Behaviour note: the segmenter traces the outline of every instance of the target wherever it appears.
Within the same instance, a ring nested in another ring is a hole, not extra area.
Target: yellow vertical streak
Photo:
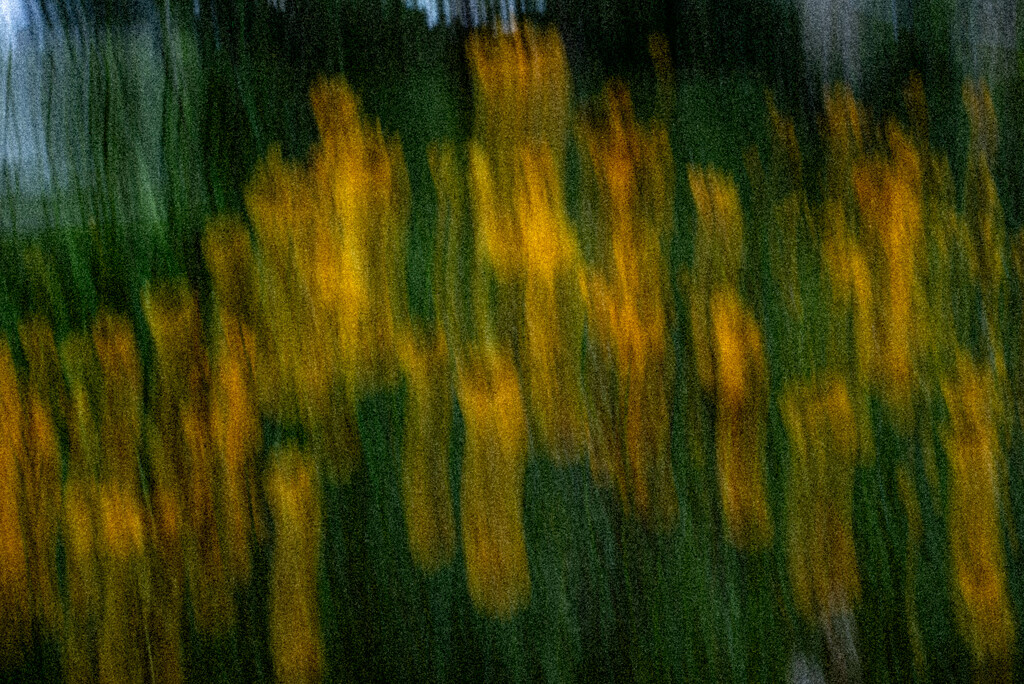
[[[492,348],[470,349],[457,369],[457,397],[465,420],[466,438],[461,477],[460,518],[469,592],[475,606],[484,614],[497,617],[507,617],[521,610],[529,601],[531,586],[523,525],[523,481],[526,465],[526,417],[517,376],[509,354]]]
[[[274,453],[274,460],[265,477],[265,488],[274,523],[275,537],[270,582],[269,628],[271,650],[277,682],[319,682],[325,665],[318,604],[317,579],[322,527],[319,480],[312,462],[303,454],[288,447]]]
[[[27,512],[24,508],[23,469],[26,465],[21,390],[7,341],[3,338],[0,342],[0,630],[8,637],[0,643],[0,659],[6,664],[15,664],[22,658],[23,648],[28,644],[31,616],[31,599],[29,577],[29,549],[22,521]]]
[[[449,481],[450,475],[448,453],[450,442],[451,410],[451,388],[447,340],[441,331],[424,334],[411,330],[399,341],[399,355],[406,378],[408,392],[402,472],[402,490],[410,550],[414,561],[426,572],[431,572],[449,563],[455,550],[455,525]]]

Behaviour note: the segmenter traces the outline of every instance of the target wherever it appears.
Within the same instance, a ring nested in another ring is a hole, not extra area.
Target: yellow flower
[[[21,466],[25,483],[26,518],[29,522],[29,564],[35,615],[47,631],[57,630],[60,615],[56,580],[57,530],[60,514],[60,451],[54,412],[66,413],[66,405],[53,331],[48,321],[38,317],[19,323],[18,332],[29,368],[28,381],[24,397],[24,462]]]
[[[636,123],[628,90],[621,82],[613,81],[605,89],[602,106],[606,121],[600,126],[584,125],[582,132],[591,167],[597,183],[599,215],[598,219],[605,231],[605,235],[598,234],[598,262],[601,266],[610,247],[604,242],[614,236],[629,241],[646,262],[660,263],[660,251],[672,213],[672,186],[671,153],[664,127],[655,123],[647,130]]]
[[[81,477],[70,477],[65,485],[63,525],[66,553],[68,603],[67,618],[67,635],[63,643],[65,675],[69,681],[88,681],[96,678],[92,661],[96,648],[94,632],[102,613],[102,577],[98,562],[97,526],[94,513],[97,507],[94,482]]]
[[[221,305],[250,324],[254,322],[257,299],[255,266],[249,234],[238,215],[228,215],[209,220],[202,241],[202,249],[204,260],[212,281],[212,287]]]
[[[282,279],[287,279],[290,273],[294,273],[293,254],[293,240],[308,231],[313,204],[312,195],[303,170],[299,165],[283,159],[280,146],[276,144],[270,147],[266,156],[257,166],[245,192],[245,201],[247,212],[253,223],[263,252],[272,270]]]
[[[527,456],[526,418],[515,368],[507,352],[487,348],[469,350],[457,369],[457,397],[465,420],[466,437],[461,490],[461,525],[469,594],[478,610],[489,616],[507,617],[521,610],[528,603],[531,587],[523,524],[523,487]]]
[[[222,630],[231,624],[234,616],[214,510],[214,457],[210,431],[210,370],[197,303],[188,286],[181,281],[146,286],[142,298],[143,308],[154,342],[157,370],[155,397],[157,428],[149,441],[156,481],[157,513],[174,513],[180,496],[183,521],[184,563],[199,629],[205,632]],[[176,521],[173,516],[164,520],[162,544],[173,544]]]
[[[107,310],[100,310],[93,324],[93,340],[103,379],[100,433],[104,460],[103,469],[106,475],[129,487],[138,487],[138,451],[142,437],[142,369],[136,346],[132,323],[124,317]]]
[[[449,452],[451,419],[451,391],[447,342],[443,332],[437,331],[428,336],[412,329],[400,338],[399,353],[406,380],[408,392],[402,477],[402,488],[410,550],[414,561],[426,572],[431,572],[450,562],[455,549],[455,524],[449,482]]]
[[[99,471],[102,453],[100,443],[98,421],[101,387],[100,369],[91,337],[83,333],[77,332],[67,336],[60,345],[60,354],[67,378],[69,394],[69,410],[67,418],[69,445],[69,476],[95,476]]]
[[[597,367],[587,371],[592,376],[591,394],[595,396],[596,421],[592,421],[590,440],[592,447],[591,469],[597,483],[615,484],[625,512],[657,530],[670,530],[676,522],[678,503],[669,453],[669,398],[674,368],[668,342],[668,283],[662,255],[666,218],[672,215],[671,155],[664,130],[657,125],[647,130],[636,123],[628,90],[617,80],[604,88],[600,123],[583,125],[582,136],[593,177],[597,211],[596,274],[575,278],[588,305],[588,315],[593,327]]]
[[[742,235],[742,218],[737,188],[732,180],[713,169],[704,170],[690,165],[688,172],[690,188],[696,204],[698,216],[692,279],[689,289],[690,326],[698,378],[704,390],[710,394],[715,392],[715,365],[713,360],[711,323],[708,308],[708,295],[716,287],[736,287],[743,258]]]
[[[98,495],[99,503],[97,514],[103,564],[103,612],[98,639],[98,658],[99,678],[101,682],[140,681],[144,678],[146,652],[144,627],[141,614],[143,609],[141,587],[144,544],[144,527],[142,505],[136,493],[125,490],[120,484],[109,483],[101,487]]]
[[[724,511],[731,541],[740,549],[759,550],[769,544],[773,535],[773,523],[766,496],[764,476],[764,457],[767,414],[767,371],[759,328],[751,313],[745,308],[734,290],[718,290],[711,296],[710,311],[714,337],[717,418],[715,428],[718,474]]]
[[[483,147],[476,143],[470,142],[470,195],[474,213],[474,223],[478,258],[483,258],[493,268],[500,283],[507,284],[518,278],[522,268],[523,252],[521,226],[512,220],[506,203],[501,201],[492,169],[492,161]]]
[[[748,357],[753,366],[763,366],[756,357],[761,350],[760,339],[755,322],[751,330],[752,321],[735,290],[715,290],[711,296],[710,307],[716,363],[716,396],[719,401],[731,405],[740,405],[748,391]],[[747,337],[752,333],[754,338]]]
[[[591,394],[597,393],[598,414],[591,438],[593,450],[591,467],[597,483],[614,483],[626,513],[659,530],[671,529],[676,519],[678,504],[669,451],[669,395],[674,369],[666,339],[667,325],[660,290],[649,287],[650,268],[639,260],[630,243],[618,235],[613,242],[614,273],[609,282],[599,275],[591,276],[586,291],[598,354],[596,368],[588,369],[587,375],[597,374],[591,387]]]
[[[222,332],[222,339],[219,352],[214,359],[211,406],[211,436],[222,470],[222,502],[231,575],[234,580],[248,581],[251,569],[250,535],[252,518],[260,515],[256,502],[254,458],[262,443],[260,418],[254,402],[251,366],[244,340],[250,336],[242,323],[223,310],[220,315]]]
[[[832,299],[832,318],[838,332],[833,341],[839,348],[840,364],[846,365],[856,408],[857,422],[859,426],[860,452],[866,466],[873,462],[874,451],[868,406],[868,399],[874,364],[876,337],[875,312],[873,306],[872,276],[861,246],[848,229],[841,202],[832,199],[826,211],[831,214],[829,234],[822,244],[822,263],[827,276]],[[853,334],[851,347],[846,332],[851,328]]]
[[[583,341],[582,294],[578,275],[581,259],[565,210],[559,173],[548,150],[542,146],[524,147],[519,149],[521,166],[518,181],[516,208],[524,239],[525,274],[526,278],[524,297],[526,341],[528,352],[526,368],[528,391],[541,441],[557,460],[576,460],[582,452],[587,439],[579,361]]]
[[[571,91],[567,59],[558,33],[554,30],[540,31],[527,23],[508,35],[475,33],[467,42],[466,50],[472,78],[476,115],[473,136],[494,147],[530,138],[551,145],[560,159],[564,149]]]
[[[291,447],[273,454],[273,462],[265,478],[265,489],[276,532],[271,569],[269,619],[270,646],[277,680],[284,682],[315,682],[320,680],[324,666],[324,649],[320,628],[317,582],[322,523],[319,484],[315,470],[309,460]]]
[[[252,400],[252,359],[246,346],[251,339],[251,333],[244,324],[222,310],[219,317],[221,322],[221,341],[214,359],[214,390],[211,408],[214,414],[213,425],[214,439],[222,453],[229,471],[233,472],[243,469],[248,460],[261,442],[259,417]]]
[[[58,629],[60,616],[56,578],[57,546],[57,528],[59,523],[61,494],[59,444],[55,425],[48,406],[37,390],[30,385],[26,403],[25,458],[22,469],[25,475],[25,500],[27,505],[26,518],[29,522],[30,556],[30,576],[33,582],[32,594],[36,616],[48,632]]]
[[[100,492],[98,525],[101,531],[104,552],[114,559],[120,561],[125,560],[131,556],[142,552],[144,543],[144,528],[142,504],[136,495],[116,484],[111,483],[103,486]]]
[[[268,317],[290,319],[288,326],[277,325],[276,338],[282,352],[318,355],[315,378],[300,359],[284,360],[282,371],[284,384],[295,384],[300,397],[300,411],[318,412],[328,391],[343,377],[354,394],[395,381],[395,320],[404,315],[405,232],[408,221],[410,188],[399,141],[385,138],[380,125],[363,117],[358,99],[343,79],[320,79],[310,92],[321,140],[313,151],[309,170],[295,169],[293,184],[306,209],[297,214],[286,247],[291,249],[291,271],[281,273],[272,288]],[[276,174],[286,178],[274,157],[268,157],[266,172],[253,187],[253,210],[261,211],[261,196],[272,209],[275,199],[269,189]],[[312,337],[307,344],[295,336]]]
[[[868,251],[875,259],[877,272],[875,280],[877,310],[875,316],[878,345],[878,354],[873,370],[883,396],[901,431],[909,430],[912,422],[912,388],[917,369],[919,351],[927,347],[924,326],[916,324],[915,302],[921,299],[920,269],[917,263],[923,241],[920,168],[916,152],[897,128],[890,127],[890,144],[895,154],[891,164],[878,160],[858,164],[854,171],[855,190],[865,230]]]
[[[575,239],[571,232],[565,207],[560,172],[549,149],[539,146],[521,146],[518,150],[519,169],[516,176],[515,201],[515,211],[520,227],[518,233],[523,239],[523,262],[527,277],[549,282],[553,280],[557,271],[573,261],[576,257]]]
[[[320,77],[310,90],[310,99],[320,138],[327,147],[342,144],[347,136],[359,137],[362,131],[362,121],[359,109],[359,100],[346,81],[341,78],[328,78]]]
[[[208,373],[200,314],[195,297],[185,281],[148,284],[142,294],[142,306],[154,345],[160,390],[170,401],[204,396]]]
[[[31,612],[28,556],[29,550],[22,524],[25,513],[22,504],[22,467],[26,465],[22,427],[22,399],[16,371],[6,339],[0,339],[0,630],[6,637],[0,644],[0,657],[6,663],[17,663],[30,639]]]
[[[336,334],[332,340],[331,332],[336,330],[331,319],[318,319],[311,310],[298,306],[290,306],[285,302],[268,321],[268,353],[257,359],[254,369],[255,390],[263,411],[287,422],[299,421],[306,423],[314,417],[321,418],[328,409],[333,385],[339,372],[341,351],[334,347],[339,339]],[[285,293],[278,291],[273,294],[284,301]]]
[[[949,520],[952,572],[956,593],[956,614],[961,633],[971,648],[978,665],[1007,661],[1011,657],[1015,639],[1015,627],[1006,582],[1004,553],[999,523],[1000,453],[994,411],[994,384],[986,372],[973,363],[963,351],[958,351],[954,378],[942,383],[945,400],[950,413],[950,429],[945,438],[945,447],[951,472]]]
[[[789,574],[797,607],[808,622],[827,621],[836,605],[848,605],[859,600],[860,587],[852,527],[853,480],[858,444],[855,419],[849,394],[844,381],[837,376],[825,376],[805,385],[790,385],[780,399],[780,410],[789,443],[792,462],[787,494],[789,515],[788,530]]]

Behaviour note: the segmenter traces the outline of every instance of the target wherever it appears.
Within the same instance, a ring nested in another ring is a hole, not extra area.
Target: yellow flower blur
[[[851,398],[844,382],[839,375],[825,375],[806,384],[795,384],[788,387],[778,401],[790,448],[791,467],[788,485],[788,548],[789,574],[796,604],[805,620],[812,624],[828,620],[836,605],[853,605],[860,599],[860,585],[853,535],[853,481],[859,442]]]
[[[270,643],[276,679],[282,682],[319,682],[323,673],[324,648],[321,636],[317,589],[317,579],[322,529],[322,519],[318,477],[312,462],[300,452],[288,446],[273,454],[274,461],[265,477],[265,488],[274,524],[275,536],[270,582],[270,598],[269,617]]]
[[[941,384],[951,423],[944,442],[950,470],[949,527],[952,577],[956,594],[955,609],[961,633],[971,649],[977,663],[982,666],[997,662],[1009,662],[1015,642],[1015,627],[1008,591],[1003,547],[999,525],[1000,485],[999,471],[1001,456],[996,427],[994,379],[989,371],[979,367],[962,350],[957,356],[954,376]]]
[[[770,544],[774,531],[771,512],[768,505],[764,469],[768,396],[767,369],[759,326],[750,311],[745,308],[734,290],[719,290],[711,295],[710,309],[715,365],[717,415],[715,424],[716,458],[721,496],[730,539],[739,549],[750,550],[762,549]]]
[[[558,463],[578,461],[586,449],[587,433],[580,360],[583,341],[584,307],[582,284],[582,259],[565,210],[561,180],[555,160],[546,148],[525,146],[519,149],[520,170],[515,204],[524,242],[525,293],[524,297],[527,358],[525,370],[528,394],[540,440]]]
[[[60,453],[55,413],[64,411],[64,402],[54,397],[62,397],[64,384],[60,382],[58,354],[51,326],[46,319],[34,318],[19,325],[19,335],[29,367],[28,381],[24,397],[24,423],[25,446],[22,470],[25,484],[26,518],[28,525],[30,578],[34,612],[44,629],[52,633],[58,629],[60,617],[56,571],[58,531],[61,504]]]
[[[29,550],[25,532],[22,527],[23,511],[22,497],[23,493],[23,468],[27,465],[24,452],[22,398],[16,371],[6,338],[0,341],[0,631],[8,637],[0,642],[0,660],[5,663],[16,663],[21,657],[30,637],[31,613],[28,555]]]
[[[469,593],[474,605],[484,614],[497,617],[508,617],[524,608],[530,600],[531,584],[523,524],[523,491],[527,451],[526,417],[518,378],[508,352],[490,348],[469,350],[457,369],[457,398],[465,421],[466,439],[462,468],[460,500],[461,527]]]
[[[449,563],[455,551],[455,523],[449,481],[449,458],[451,419],[451,385],[447,342],[443,332],[422,333],[415,327],[399,341],[399,355],[406,379],[408,392],[402,472],[402,490],[410,550],[415,563],[426,572],[431,572]]]
[[[583,126],[581,133],[594,178],[599,209],[595,268],[588,275],[584,289],[598,353],[595,357],[597,367],[586,370],[596,376],[592,393],[598,418],[592,428],[591,470],[597,482],[614,484],[625,511],[655,529],[671,530],[678,514],[678,501],[669,450],[670,391],[674,372],[673,355],[668,343],[670,299],[662,249],[672,210],[671,158],[663,128],[656,123],[646,130],[637,125],[628,93],[620,83],[606,88],[603,105],[605,116],[603,124]],[[605,393],[613,399],[600,398]]]

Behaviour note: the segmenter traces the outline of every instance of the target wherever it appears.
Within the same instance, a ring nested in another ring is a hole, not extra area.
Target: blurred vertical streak
[[[182,563],[197,630],[206,637],[221,638],[235,623],[233,598],[230,593],[225,555],[217,522],[215,503],[214,456],[210,430],[210,364],[196,296],[183,280],[149,284],[140,296],[154,345],[156,373],[151,384],[153,395],[150,405],[156,419],[160,443],[168,462],[164,464],[167,502],[171,513],[180,505],[182,516],[181,542],[184,555]]]
[[[24,470],[26,477],[25,499],[28,507],[30,561],[34,617],[41,633],[48,638],[56,635],[61,619],[58,588],[56,583],[57,533],[61,504],[60,444],[57,432],[57,416],[65,414],[66,396],[59,375],[58,355],[50,322],[41,316],[37,316],[19,325],[19,335],[29,368],[25,390],[26,414],[25,432],[26,442]]]
[[[593,325],[599,365],[585,372],[605,375],[612,409],[599,418],[609,428],[605,433],[595,430],[591,464],[596,484],[615,487],[625,513],[662,532],[670,532],[677,522],[678,500],[669,449],[671,393],[675,359],[668,351],[669,322],[673,315],[668,292],[667,264],[663,258],[667,233],[674,217],[673,195],[674,177],[666,130],[658,121],[643,127],[635,120],[631,98],[624,84],[615,81],[605,88],[596,124],[581,125],[581,142],[594,175],[599,208],[595,266],[588,274],[585,289],[588,302],[588,316]]]
[[[62,666],[66,681],[76,683],[94,681],[97,677],[93,661],[99,620],[102,586],[99,566],[97,521],[98,495],[97,476],[101,455],[96,412],[99,388],[99,366],[91,340],[87,334],[78,331],[66,337],[60,345],[60,356],[70,396],[67,420],[69,441],[67,474],[64,485],[63,534],[65,549],[67,604],[66,602]]]
[[[213,283],[215,302],[211,398],[211,432],[219,475],[222,479],[221,495],[230,578],[234,589],[247,588],[252,572],[252,542],[262,539],[262,512],[256,489],[257,484],[256,459],[263,440],[256,398],[256,377],[259,365],[255,330],[260,321],[255,311],[256,277],[248,232],[234,216],[209,223],[203,242],[203,254]]]
[[[950,415],[949,426],[943,440],[950,470],[949,532],[951,581],[954,592],[954,611],[961,635],[970,648],[979,678],[994,681],[1010,681],[1013,671],[1013,655],[1017,638],[1014,615],[1007,586],[1005,553],[1000,525],[1000,507],[1003,482],[999,474],[1004,456],[1001,452],[997,431],[999,415],[995,382],[991,369],[985,364],[977,364],[964,350],[959,350],[954,367],[942,384],[942,392]]]
[[[160,14],[160,41],[163,71],[160,138],[162,165],[161,179],[166,184],[167,222],[167,243],[160,252],[169,255],[188,254],[189,240],[198,234],[210,205],[206,178],[207,160],[204,155],[202,138],[207,121],[204,114],[208,102],[205,93],[207,86],[198,39],[198,30],[191,2],[187,0],[164,0],[163,10]]]
[[[787,533],[789,576],[797,609],[808,624],[823,630],[827,640],[839,639],[840,643],[830,643],[833,658],[846,658],[852,674],[859,668],[855,649],[850,648],[841,628],[861,599],[861,585],[853,534],[853,488],[859,443],[851,399],[844,380],[835,374],[821,375],[807,383],[788,385],[778,401],[792,462],[787,489],[788,526]]]
[[[488,617],[510,618],[530,602],[531,584],[523,524],[523,487],[527,455],[526,417],[518,378],[509,353],[487,342],[458,351],[456,389],[460,408],[465,418],[466,438],[460,493],[461,527],[469,593],[476,608]]]
[[[266,473],[264,485],[273,519],[275,534],[270,584],[269,635],[277,681],[301,684],[321,681],[324,670],[324,646],[321,634],[319,602],[317,583],[322,533],[322,511],[320,481],[314,462],[294,447],[286,447],[274,453],[272,464]]]
[[[407,407],[405,411],[405,436],[402,463],[402,487],[409,546],[414,561],[424,571],[433,572],[448,564],[455,551],[455,524],[449,482],[448,454],[451,419],[451,385],[449,371],[449,353],[445,335],[437,329],[425,330],[416,327],[410,329],[399,339],[399,357],[406,377]]]
[[[98,648],[101,681],[142,681],[151,672],[150,647],[151,642],[148,618],[149,571],[146,550],[146,511],[143,501],[141,462],[143,401],[142,368],[131,323],[127,318],[104,308],[97,314],[92,327],[92,340],[101,374],[99,405],[100,448],[103,455],[100,465],[97,517],[99,531],[101,567],[103,571],[104,603]]]
[[[20,664],[30,638],[31,617],[29,567],[29,543],[23,527],[26,505],[24,488],[25,469],[22,394],[7,339],[0,339],[0,563],[0,629],[5,636],[0,645],[0,670],[9,670]]]

